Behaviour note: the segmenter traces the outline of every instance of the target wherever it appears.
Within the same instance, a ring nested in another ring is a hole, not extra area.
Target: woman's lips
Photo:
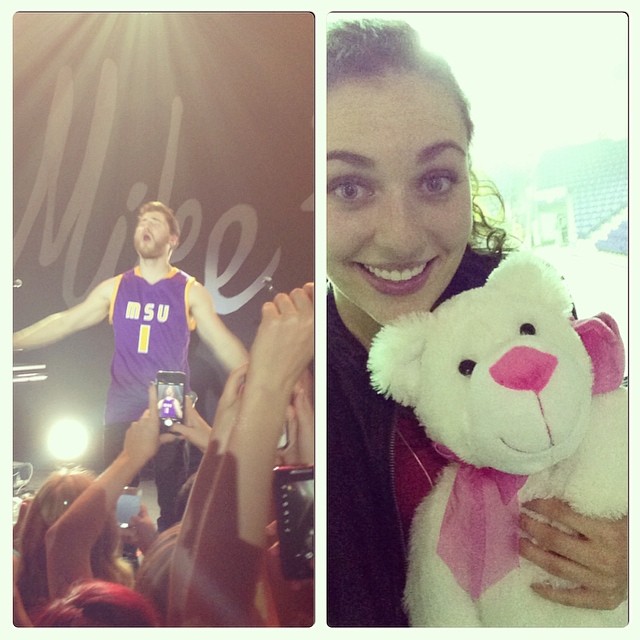
[[[429,261],[418,265],[395,268],[387,268],[357,263],[364,277],[377,291],[386,295],[407,295],[415,292],[421,289],[428,277],[432,267],[434,260]]]

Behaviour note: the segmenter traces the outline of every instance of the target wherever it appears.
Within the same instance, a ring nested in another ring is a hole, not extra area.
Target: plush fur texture
[[[433,312],[407,315],[382,329],[374,340],[368,361],[375,389],[414,409],[430,438],[454,453],[458,460],[447,466],[436,485],[417,510],[412,528],[405,604],[412,626],[621,626],[627,623],[626,602],[614,611],[587,610],[560,605],[541,598],[528,587],[535,582],[560,583],[522,557],[518,566],[473,597],[461,586],[437,551],[441,526],[460,463],[526,477],[515,499],[521,504],[534,497],[558,497],[568,502],[576,511],[592,517],[618,518],[627,514],[627,452],[628,406],[626,389],[620,386],[624,367],[624,353],[614,320],[605,315],[576,326],[570,319],[572,304],[561,278],[553,268],[528,253],[516,253],[506,259],[492,274],[484,287],[467,291],[443,303]]]

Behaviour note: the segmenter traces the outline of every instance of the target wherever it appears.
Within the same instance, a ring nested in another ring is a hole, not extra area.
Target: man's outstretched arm
[[[198,282],[194,282],[189,293],[189,300],[191,313],[197,324],[196,329],[200,337],[224,367],[229,372],[244,364],[248,361],[248,352],[241,340],[229,330],[216,312],[212,297],[204,286]]]
[[[28,350],[52,344],[72,334],[97,324],[108,316],[111,296],[115,285],[115,277],[104,281],[91,291],[84,301],[64,311],[53,314],[13,334],[13,350]]]

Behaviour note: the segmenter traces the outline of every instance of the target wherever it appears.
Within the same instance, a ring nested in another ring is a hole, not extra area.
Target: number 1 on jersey
[[[148,353],[150,329],[150,325],[141,324],[140,327],[138,343],[138,353],[142,353],[144,354]]]

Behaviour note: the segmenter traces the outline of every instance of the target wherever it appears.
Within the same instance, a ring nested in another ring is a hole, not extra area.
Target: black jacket
[[[328,296],[327,321],[327,482],[327,606],[329,626],[364,627],[392,627],[408,625],[402,606],[402,597],[406,574],[406,552],[393,489],[393,428],[396,403],[379,395],[371,388],[366,367],[367,351],[348,331],[340,320],[331,291]],[[482,286],[497,261],[495,257],[483,256],[467,251],[459,269],[441,300],[473,287]]]

